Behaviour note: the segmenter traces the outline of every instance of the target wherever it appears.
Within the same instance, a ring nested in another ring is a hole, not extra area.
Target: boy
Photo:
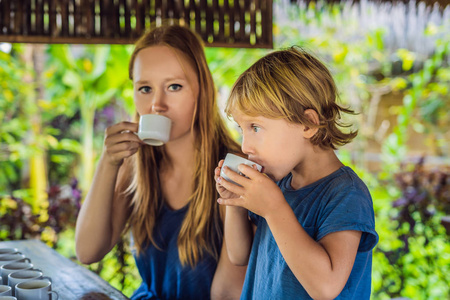
[[[372,250],[379,238],[375,230],[373,204],[367,187],[350,168],[343,165],[336,156],[334,150],[352,140],[357,132],[341,132],[340,113],[354,113],[336,104],[336,87],[330,73],[322,63],[301,49],[292,47],[286,50],[273,52],[259,60],[239,77],[232,90],[226,109],[227,114],[232,116],[242,130],[242,149],[249,159],[263,166],[262,173],[246,165],[240,165],[238,170],[247,177],[241,176],[225,167],[225,174],[241,187],[219,177],[223,161],[219,162],[215,175],[220,196],[217,203],[227,206],[225,221],[225,239],[230,260],[237,265],[248,265],[241,299],[370,299]]]

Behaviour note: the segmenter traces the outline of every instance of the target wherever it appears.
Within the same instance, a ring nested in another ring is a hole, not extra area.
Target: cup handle
[[[46,279],[52,283],[52,279],[51,278],[47,276],[44,276],[39,279]]]
[[[55,297],[57,298],[53,299],[53,297],[51,297],[52,300],[58,300],[59,298],[59,294],[55,291],[50,291],[49,290],[48,295],[53,294],[57,296]]]
[[[29,263],[31,263],[31,260],[29,258],[25,258],[23,259],[24,263],[26,261]]]
[[[28,269],[30,270],[42,272],[42,270],[40,269],[34,268],[30,268],[32,269]]]

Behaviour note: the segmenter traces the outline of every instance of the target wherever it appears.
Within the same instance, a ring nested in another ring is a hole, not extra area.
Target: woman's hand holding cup
[[[137,123],[129,122],[121,122],[107,128],[105,133],[104,150],[103,155],[108,161],[111,165],[120,166],[125,158],[129,157],[136,153],[140,147],[144,144],[135,133],[137,132],[139,127]]]

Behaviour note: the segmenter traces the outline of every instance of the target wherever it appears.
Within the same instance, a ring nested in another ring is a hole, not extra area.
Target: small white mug
[[[263,167],[256,163],[242,157],[229,153],[228,153],[225,158],[220,174],[221,177],[228,181],[238,185],[240,185],[230,179],[224,172],[224,171],[223,167],[227,166],[228,168],[237,173],[241,175],[243,175],[238,169],[239,164],[244,164],[249,166],[251,167],[256,166],[257,170],[261,172],[262,168]]]
[[[6,285],[0,285],[0,296],[11,296],[12,294],[12,288],[10,286]]]
[[[14,253],[16,254],[8,254],[0,255],[0,267],[6,264],[8,264],[14,262],[24,262],[26,261],[31,262],[31,260],[24,255],[19,253]]]
[[[170,135],[172,121],[168,118],[162,115],[151,114],[148,114],[140,116],[138,136],[143,142],[152,146],[160,146],[168,142]]]
[[[22,282],[29,281],[29,280],[46,279],[51,282],[53,282],[51,278],[47,276],[43,276],[43,275],[42,271],[38,270],[21,270],[12,273],[8,275],[8,285],[12,287],[12,295],[15,296],[16,292],[16,288],[15,290],[16,285]]]
[[[13,296],[0,296],[0,300],[17,300],[17,298]]]
[[[6,285],[8,282],[8,275],[14,272],[21,270],[31,269],[33,268],[33,264],[26,262],[14,261],[16,262],[9,263],[1,266],[0,268],[0,272],[2,276],[3,280],[3,284]]]
[[[0,255],[9,254],[20,253],[18,249],[16,248],[0,248]]]
[[[43,280],[33,280],[22,282],[16,285],[16,297],[21,300],[46,300],[50,299],[50,295],[54,295],[56,298],[51,297],[54,300],[60,298],[57,292],[51,290],[52,283],[48,280]]]

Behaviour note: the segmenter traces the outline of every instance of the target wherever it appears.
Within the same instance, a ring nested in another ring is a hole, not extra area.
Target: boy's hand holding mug
[[[255,163],[240,157],[234,158],[227,164],[228,154],[224,162],[219,162],[220,172],[220,177],[217,176],[217,169],[216,172],[216,178],[218,190],[221,197],[217,202],[222,205],[243,207],[263,217],[269,213],[278,209],[281,205],[286,203],[279,187],[268,177],[264,173],[260,173],[262,167]]]

